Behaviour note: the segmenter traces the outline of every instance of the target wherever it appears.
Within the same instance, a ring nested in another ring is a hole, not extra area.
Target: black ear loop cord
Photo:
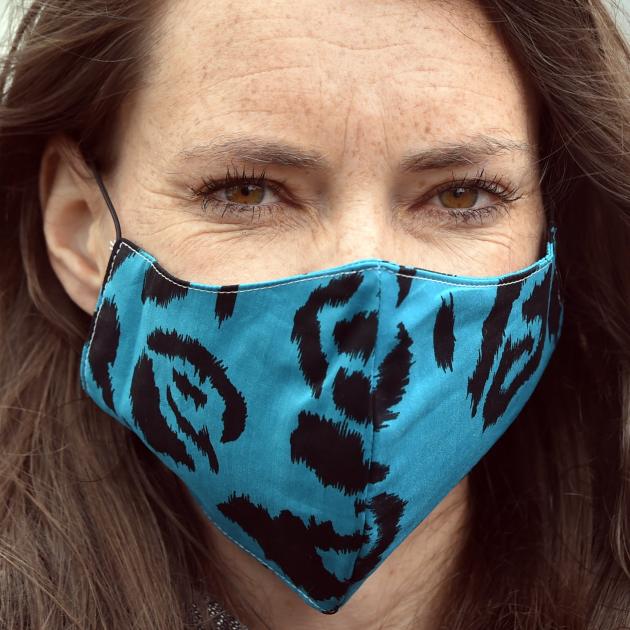
[[[552,243],[554,243],[554,251],[555,249],[555,242],[557,238],[557,233],[556,212],[555,205],[552,199],[549,203],[549,207],[547,219],[546,249]],[[546,250],[541,254],[546,257],[547,250]]]
[[[88,165],[92,172],[107,205],[115,226],[116,236],[117,241],[121,240],[121,229],[119,220],[116,211],[105,186],[95,162],[89,160]]]

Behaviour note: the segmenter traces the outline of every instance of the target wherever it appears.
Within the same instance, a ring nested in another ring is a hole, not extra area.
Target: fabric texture
[[[223,534],[274,572],[315,609],[333,614],[474,466],[516,418],[534,390],[556,346],[562,323],[562,307],[555,266],[555,231],[552,226],[541,258],[524,269],[499,277],[456,276],[370,258],[327,269],[261,282],[224,286],[189,282],[171,275],[150,253],[124,238],[115,243],[81,360],[82,387],[103,410],[134,432],[185,484],[206,515]]]

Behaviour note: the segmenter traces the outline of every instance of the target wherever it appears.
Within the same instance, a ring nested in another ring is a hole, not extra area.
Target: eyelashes
[[[444,192],[458,189],[471,190],[477,189],[495,195],[499,199],[496,203],[478,208],[452,208],[444,207],[423,212],[433,216],[446,214],[457,222],[469,223],[474,222],[482,223],[484,218],[491,217],[502,213],[509,214],[510,205],[523,197],[517,186],[503,182],[499,175],[487,180],[484,176],[484,169],[480,169],[473,178],[466,177],[457,179],[453,176],[450,182],[438,186],[425,195],[420,203],[423,203]]]
[[[198,187],[189,187],[192,199],[201,201],[202,210],[206,213],[211,205],[217,208],[223,207],[222,216],[227,213],[240,214],[255,210],[259,210],[259,219],[262,212],[272,212],[280,208],[282,204],[268,204],[253,206],[215,199],[214,195],[218,190],[250,186],[264,188],[269,190],[278,195],[286,180],[275,182],[266,179],[264,169],[260,175],[256,175],[254,169],[248,177],[244,169],[240,175],[236,172],[231,174],[228,166],[226,175],[222,179],[202,178],[202,185]]]
[[[239,174],[236,170],[232,174],[228,166],[226,175],[222,178],[202,178],[202,185],[189,187],[191,199],[200,201],[204,213],[220,214],[221,218],[227,214],[239,219],[251,213],[251,220],[261,220],[263,214],[268,215],[281,211],[286,204],[297,205],[285,191],[284,185],[286,180],[279,181],[269,180],[265,177],[265,171],[257,175],[253,169],[249,176],[244,170]],[[503,181],[497,176],[490,179],[484,177],[484,169],[480,169],[474,177],[452,178],[449,182],[435,187],[418,202],[411,205],[414,209],[418,206],[449,191],[471,191],[478,190],[497,196],[497,202],[481,207],[467,207],[463,208],[435,207],[414,212],[424,218],[428,216],[442,220],[466,223],[482,223],[484,219],[492,218],[499,214],[508,213],[510,205],[522,197],[517,187]],[[279,199],[271,203],[251,205],[238,203],[225,199],[219,199],[215,196],[219,191],[240,189],[244,191],[247,186],[273,193]]]

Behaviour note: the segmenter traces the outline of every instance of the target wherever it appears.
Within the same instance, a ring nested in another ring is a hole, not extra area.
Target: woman
[[[582,0],[470,3],[281,1],[268,3],[35,0],[21,21],[3,68],[0,116],[1,254],[0,621],[8,628],[133,628],[236,627],[265,628],[614,628],[630,624],[629,564],[630,298],[630,158],[622,139],[630,124],[630,51],[601,3]]]

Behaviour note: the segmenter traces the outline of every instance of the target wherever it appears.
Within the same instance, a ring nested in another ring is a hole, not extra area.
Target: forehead
[[[477,131],[524,135],[528,124],[527,93],[520,73],[490,22],[476,3],[423,0],[249,0],[245,2],[222,0],[179,0],[172,3],[158,27],[160,36],[135,113],[159,127],[162,140],[179,149],[237,129],[316,146],[325,146],[333,156],[347,153],[358,141],[391,148],[398,143],[406,146],[412,133],[415,145],[428,138],[457,139]]]

